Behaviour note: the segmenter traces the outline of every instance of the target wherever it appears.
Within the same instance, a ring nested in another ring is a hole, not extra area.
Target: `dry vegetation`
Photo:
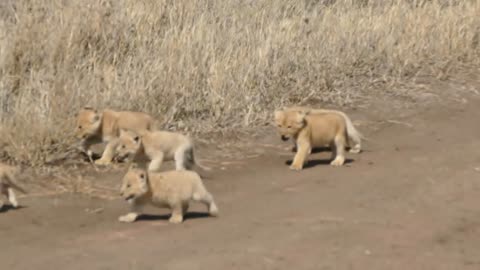
[[[284,0],[270,1],[236,0],[224,1],[202,0],[181,1],[159,0],[5,0],[0,2],[0,106],[2,158],[40,166],[51,153],[64,151],[71,141],[72,116],[83,105],[147,111],[162,119],[166,125],[175,126],[180,122],[192,132],[208,132],[214,129],[232,129],[261,124],[269,120],[272,108],[283,104],[314,102],[348,105],[361,95],[368,95],[368,89],[386,89],[398,82],[406,82],[419,75],[446,76],[459,67],[479,64],[480,2],[475,0],[441,1],[390,0],[384,1],[346,1]]]

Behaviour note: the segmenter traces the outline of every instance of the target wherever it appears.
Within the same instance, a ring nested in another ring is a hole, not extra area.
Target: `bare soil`
[[[114,196],[109,200],[78,194],[63,194],[41,197],[27,195],[19,200],[25,207],[0,213],[1,269],[243,269],[436,269],[480,269],[480,142],[479,138],[480,98],[468,97],[457,103],[446,102],[410,109],[400,114],[369,108],[349,112],[367,138],[363,154],[348,154],[350,162],[340,169],[328,166],[329,153],[315,153],[306,169],[299,172],[290,171],[286,163],[294,154],[287,150],[291,145],[282,143],[271,127],[256,140],[236,147],[246,150],[230,152],[214,162],[203,159],[204,163],[216,166],[205,181],[206,186],[214,195],[220,210],[219,218],[207,217],[203,205],[193,205],[185,222],[180,225],[168,224],[168,210],[149,208],[142,220],[132,224],[120,224],[116,219],[128,209],[126,203]],[[114,194],[118,188],[123,170],[89,173],[99,185],[111,187]],[[235,158],[242,153],[244,158]]]

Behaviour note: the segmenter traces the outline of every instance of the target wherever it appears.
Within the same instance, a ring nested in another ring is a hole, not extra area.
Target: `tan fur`
[[[140,214],[143,206],[148,204],[163,208],[168,208],[172,210],[172,214],[169,220],[172,223],[181,223],[187,211],[191,201],[197,201],[206,205],[211,216],[218,216],[218,209],[211,194],[206,189],[199,175],[193,171],[178,171],[176,170],[158,173],[152,172],[147,172],[147,170],[132,166],[123,178],[123,183],[121,189],[121,196],[131,204],[132,210],[127,214],[119,217],[119,221],[124,222],[134,222]]]
[[[134,163],[143,164],[149,162],[148,171],[158,171],[164,161],[175,160],[176,170],[191,170],[195,165],[200,168],[206,170],[210,170],[210,168],[202,166],[195,161],[193,141],[189,137],[179,133],[164,131],[147,131],[137,132],[122,129],[120,133],[119,142],[116,150],[120,158],[132,157]]]
[[[91,108],[82,108],[77,116],[76,138],[80,139],[81,150],[85,152],[91,157],[92,153],[89,149],[91,145],[101,142],[107,142],[107,144],[101,158],[95,161],[96,164],[105,165],[111,163],[111,162],[115,156],[115,148],[118,142],[119,132],[122,128],[136,131],[151,130],[153,129],[154,121],[153,117],[143,112],[121,111],[117,111],[106,109],[102,112],[96,110]]]
[[[12,207],[17,208],[18,206],[18,202],[15,195],[14,190],[19,191],[23,193],[27,192],[16,183],[16,177],[21,172],[19,168],[0,163],[0,194],[7,198],[8,202],[10,203]],[[4,206],[4,201],[0,198],[0,209]]]
[[[285,141],[292,139],[296,142],[297,148],[297,152],[291,165],[290,168],[294,170],[301,170],[307,160],[308,156],[311,152],[312,148],[328,145],[332,146],[332,160],[331,165],[336,166],[342,166],[345,160],[344,154],[347,141],[347,133],[346,122],[343,116],[337,113],[330,112],[320,113],[310,113],[299,110],[290,110],[280,111],[274,113],[275,122],[282,139]]]
[[[350,148],[348,152],[357,154],[361,152],[361,144],[362,134],[356,129],[351,120],[344,112],[336,110],[324,109],[315,109],[307,107],[301,106],[290,107],[284,108],[284,111],[301,111],[309,114],[322,113],[336,113],[340,115],[345,118],[348,137],[347,143]]]

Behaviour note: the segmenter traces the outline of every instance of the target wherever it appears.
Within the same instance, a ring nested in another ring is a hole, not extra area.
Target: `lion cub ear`
[[[297,123],[301,124],[302,123],[305,121],[305,118],[308,114],[308,112],[302,111],[298,111],[297,114],[296,119]]]
[[[274,113],[274,116],[275,120],[278,120],[284,117],[284,112],[280,110],[276,110]]]
[[[142,170],[139,174],[139,178],[140,178],[142,182],[146,184],[148,181],[148,172],[146,170]]]

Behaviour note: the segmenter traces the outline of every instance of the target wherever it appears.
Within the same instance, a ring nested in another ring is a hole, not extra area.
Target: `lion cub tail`
[[[363,137],[361,133],[356,129],[351,120],[346,114],[340,111],[337,112],[345,119],[347,132],[349,143],[350,148],[350,152],[355,153],[360,153],[361,151],[361,140]]]
[[[198,168],[202,171],[211,171],[211,168],[207,166],[200,164],[195,158],[194,152],[194,148],[193,147],[189,147],[185,154],[185,158],[186,168],[189,169],[193,169],[194,167]]]

